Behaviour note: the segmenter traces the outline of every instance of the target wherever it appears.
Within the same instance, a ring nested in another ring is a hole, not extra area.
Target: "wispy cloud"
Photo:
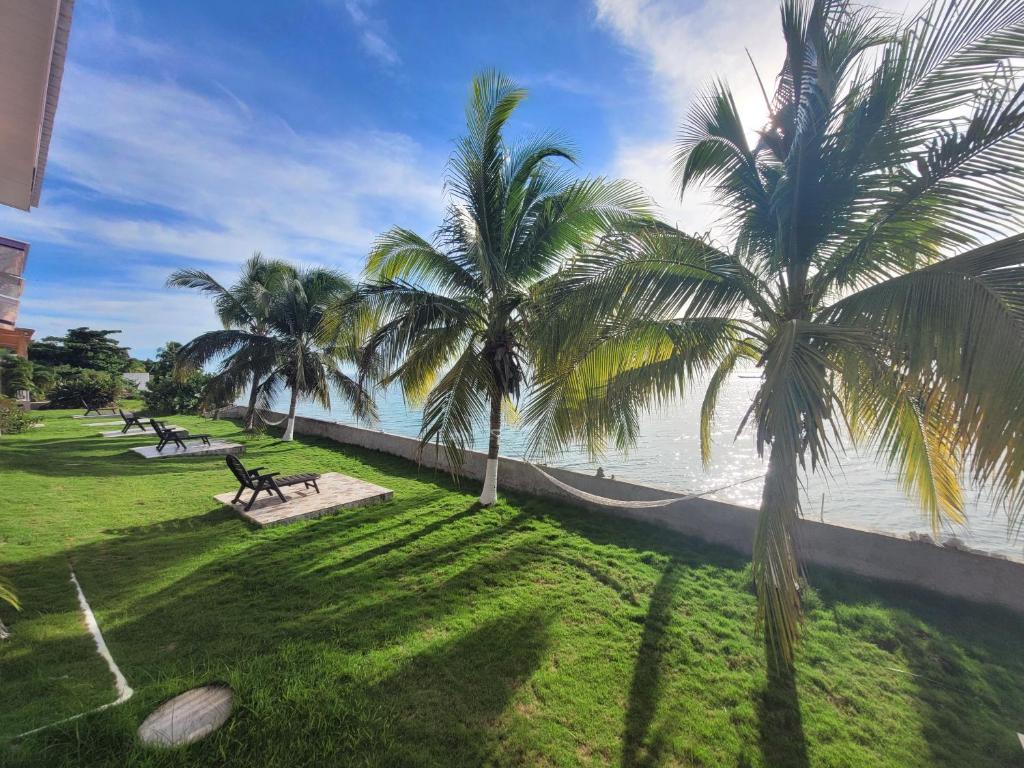
[[[90,323],[89,312],[103,310],[94,322],[110,322],[126,330],[126,343],[148,350],[162,322],[165,334],[175,325],[166,317],[149,319],[138,301],[120,301],[133,293],[113,284],[128,274],[146,279],[133,292],[160,291],[163,279],[172,268],[197,263],[222,271],[225,278],[254,250],[304,263],[323,263],[357,273],[374,236],[396,222],[428,229],[441,213],[443,155],[430,153],[406,134],[362,128],[315,133],[293,128],[283,116],[243,101],[217,81],[182,84],[167,77],[165,68],[128,66],[139,43],[133,38],[130,49],[116,52],[117,69],[68,63],[42,205],[30,214],[0,208],[0,233],[32,242],[36,275],[48,245],[61,248],[65,258],[91,264],[97,279],[88,303],[74,301],[37,279],[28,286],[20,322],[51,332],[56,307],[77,324]],[[76,31],[87,36],[92,29],[84,26]],[[204,315],[191,311],[183,319]],[[156,71],[163,74],[127,74]]]
[[[167,341],[184,342],[203,332],[219,326],[209,300],[195,293],[179,291],[172,295],[155,287],[142,288],[126,274],[125,279],[92,286],[72,285],[49,282],[36,282],[23,302],[22,311],[26,319],[22,324],[33,328],[37,339],[52,335],[61,336],[68,328],[85,326],[123,331],[118,341],[132,349],[135,356],[148,356]]]
[[[397,66],[401,61],[400,57],[395,49],[387,40],[387,26],[385,21],[381,18],[371,14],[370,10],[374,4],[374,0],[344,0],[344,6],[351,20],[359,33],[362,46],[368,53],[382,63],[388,66]]]

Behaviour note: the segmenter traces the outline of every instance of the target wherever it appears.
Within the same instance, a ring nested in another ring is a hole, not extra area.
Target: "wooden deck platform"
[[[307,489],[301,486],[294,486],[282,489],[287,501],[283,503],[277,497],[263,494],[247,513],[243,508],[253,493],[247,489],[240,504],[231,505],[238,488],[231,491],[215,495],[216,500],[227,506],[231,506],[240,516],[260,527],[284,524],[301,520],[311,519],[334,513],[343,509],[359,507],[385,502],[393,499],[393,491],[343,474],[331,472],[322,474],[318,482],[321,491],[318,495],[313,489]]]
[[[208,446],[199,441],[189,441],[185,450],[176,447],[173,443],[165,447],[162,452],[158,452],[155,444],[131,448],[130,450],[147,459],[228,455],[242,455],[245,451],[244,445],[213,439]]]
[[[98,434],[105,438],[113,438],[133,436],[140,437],[153,437],[154,433],[150,427],[146,426],[145,430],[139,430],[138,427],[134,427],[127,432],[123,432],[120,429],[111,431],[105,431]],[[167,429],[182,430],[185,428],[174,425],[168,425]]]
[[[73,419],[98,419],[103,418],[108,419],[115,418],[119,415],[115,412],[113,413],[91,414],[88,415],[82,414],[71,415]]]

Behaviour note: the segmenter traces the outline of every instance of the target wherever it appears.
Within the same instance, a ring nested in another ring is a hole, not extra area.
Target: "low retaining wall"
[[[927,542],[911,540],[803,519],[798,522],[798,536],[801,554],[807,562],[860,575],[920,587],[949,596],[999,605],[1024,614],[1024,564],[996,557],[937,546]],[[756,510],[703,498],[688,499],[657,508],[628,509],[591,504],[558,488],[523,461],[501,457],[499,472],[499,488],[555,499],[600,512],[651,523],[711,543],[722,545],[751,554],[756,520]],[[421,451],[418,439],[322,420],[298,416],[295,427],[297,434],[316,436],[401,457],[431,468],[449,470],[444,453],[429,447]],[[631,501],[683,497],[679,494],[647,486],[545,467],[545,472],[582,491],[608,498]],[[487,457],[482,452],[468,451],[460,475],[482,482]],[[222,409],[219,416],[238,419],[245,411],[240,405]],[[283,418],[284,414],[269,414],[271,421]]]

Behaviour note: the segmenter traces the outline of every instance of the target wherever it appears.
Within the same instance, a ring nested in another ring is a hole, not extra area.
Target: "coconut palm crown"
[[[366,346],[366,363],[380,365],[388,372],[382,383],[398,382],[408,399],[425,401],[420,439],[442,443],[452,468],[459,466],[476,430],[486,424],[489,430],[488,459],[481,504],[492,504],[496,497],[497,461],[503,406],[513,406],[524,390],[532,359],[547,340],[530,329],[536,319],[537,295],[571,253],[609,227],[627,221],[643,211],[647,198],[634,186],[625,182],[576,178],[558,162],[575,163],[574,151],[549,133],[511,144],[504,139],[505,124],[527,93],[501,74],[489,71],[474,78],[466,110],[467,132],[457,143],[448,165],[446,188],[451,200],[446,219],[431,241],[407,229],[393,228],[379,237],[368,258],[363,295],[382,320]]]
[[[266,339],[270,314],[275,298],[279,295],[286,280],[295,276],[295,268],[281,260],[267,259],[258,250],[244,263],[238,280],[227,288],[206,271],[194,269],[176,270],[167,280],[167,286],[195,289],[211,297],[223,329],[202,334],[184,346],[178,356],[179,364],[186,369],[200,369],[211,360],[221,356],[227,347],[233,351],[223,362],[211,384],[210,393],[219,399],[229,401],[237,397],[247,384],[249,389],[248,405],[244,419],[247,432],[255,429],[260,385],[273,366],[273,347]]]
[[[839,0],[786,0],[780,8],[787,55],[768,104],[771,119],[752,142],[726,83],[714,82],[695,103],[680,132],[675,167],[681,192],[705,184],[719,202],[731,244],[726,246],[663,226],[638,227],[607,239],[576,262],[573,276],[563,279],[558,313],[562,353],[546,360],[532,414],[539,422],[537,445],[577,440],[598,449],[609,436],[625,446],[636,438],[638,410],[683,391],[694,381],[708,381],[701,412],[702,455],[707,462],[716,401],[721,385],[741,361],[754,361],[762,378],[741,430],[749,426],[768,465],[754,541],[753,576],[772,657],[791,662],[798,636],[800,608],[797,526],[800,471],[827,471],[848,438],[876,446],[882,461],[897,471],[904,488],[918,497],[933,526],[964,519],[963,479],[984,487],[1018,520],[1024,499],[1024,236],[1019,234],[1024,201],[1024,94],[1010,64],[1024,49],[1024,3],[1013,0],[965,0],[932,3],[916,18],[902,20]]]
[[[179,364],[187,368],[201,367],[214,360],[220,360],[218,371],[211,383],[209,397],[222,400],[238,396],[248,381],[254,383],[249,402],[253,413],[257,406],[268,407],[284,389],[290,393],[283,439],[289,442],[293,437],[298,400],[307,398],[329,409],[333,392],[341,395],[359,418],[376,419],[375,405],[359,381],[344,372],[347,365],[354,370],[359,366],[359,341],[365,328],[365,313],[356,297],[354,282],[341,273],[325,268],[299,269],[283,262],[260,262],[271,272],[259,271],[262,280],[240,281],[239,288],[228,291],[203,288],[215,295],[219,314],[223,306],[231,327],[204,333],[184,345],[177,355]],[[200,283],[200,278],[185,270],[172,275],[175,284]],[[244,273],[250,275],[253,258]]]

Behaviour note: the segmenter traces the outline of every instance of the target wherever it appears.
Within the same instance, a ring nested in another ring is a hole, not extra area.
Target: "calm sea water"
[[[612,452],[593,463],[582,451],[571,451],[543,460],[548,464],[593,474],[600,465],[608,476],[686,493],[720,489],[708,497],[755,508],[759,503],[765,465],[756,454],[753,437],[745,433],[736,438],[736,430],[751,401],[758,380],[737,376],[724,387],[719,400],[718,419],[713,433],[714,447],[711,466],[704,470],[699,459],[699,387],[695,395],[645,416],[637,445],[627,453]],[[931,533],[928,521],[915,502],[905,497],[895,477],[876,461],[872,452],[857,453],[850,447],[838,463],[830,465],[831,477],[820,474],[804,478],[802,515],[837,525],[894,534]],[[945,526],[939,539],[957,538],[971,548],[1024,561],[1024,536],[1012,536],[1005,512],[988,503],[983,495],[971,490],[968,495],[966,526]],[[420,422],[420,410],[407,406],[399,392],[389,392],[378,398],[382,420],[374,428],[402,435],[417,436]],[[337,405],[329,412],[312,403],[300,403],[299,414],[357,425],[349,409]],[[524,435],[512,425],[503,430],[501,455],[523,459]],[[486,442],[481,431],[475,447],[482,448]],[[288,404],[282,401],[274,410],[285,410]]]

